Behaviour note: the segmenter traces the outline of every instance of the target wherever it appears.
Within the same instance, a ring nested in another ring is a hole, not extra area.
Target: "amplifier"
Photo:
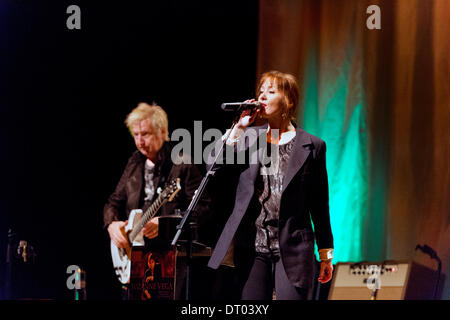
[[[444,278],[442,275],[439,282],[438,295],[434,298],[436,286],[438,282],[437,276],[437,272],[414,262],[400,262],[391,261],[387,262],[338,263],[335,267],[333,278],[328,298],[330,300],[405,300],[420,299],[424,300],[438,298],[439,300]]]

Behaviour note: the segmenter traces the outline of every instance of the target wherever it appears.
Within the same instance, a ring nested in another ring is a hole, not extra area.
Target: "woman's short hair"
[[[271,85],[276,85],[277,89],[284,97],[287,105],[292,104],[292,106],[289,110],[289,116],[291,120],[296,120],[296,116],[299,100],[299,88],[297,83],[297,79],[293,75],[276,71],[268,71],[270,72],[263,73],[261,77],[258,85],[256,89],[256,97],[260,96],[260,89],[267,79],[273,84]]]
[[[165,131],[166,135],[165,140],[169,142],[168,129],[168,118],[166,113],[161,107],[154,103],[154,102],[150,105],[144,102],[141,102],[128,114],[126,118],[125,123],[129,130],[133,136],[132,127],[134,124],[143,120],[147,119],[151,120],[154,129],[160,131]]]

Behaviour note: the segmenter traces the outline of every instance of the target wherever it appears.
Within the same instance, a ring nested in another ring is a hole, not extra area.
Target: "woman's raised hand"
[[[238,129],[244,129],[251,125],[261,111],[259,108],[255,108],[257,109],[248,109],[243,111],[238,122],[236,126],[237,126]],[[252,99],[244,101],[246,103],[251,103],[256,101],[255,99]]]

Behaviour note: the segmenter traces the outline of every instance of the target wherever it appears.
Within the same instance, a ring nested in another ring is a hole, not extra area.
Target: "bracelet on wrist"
[[[332,248],[328,248],[326,249],[320,249],[319,252],[319,260],[321,261],[325,261],[333,259],[333,250]]]

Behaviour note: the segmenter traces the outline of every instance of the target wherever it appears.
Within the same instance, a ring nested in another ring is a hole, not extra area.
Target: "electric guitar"
[[[144,246],[144,239],[142,229],[148,221],[150,221],[156,214],[162,205],[169,201],[172,201],[176,194],[181,189],[179,177],[178,178],[170,182],[164,190],[160,192],[158,197],[146,211],[145,213],[140,209],[136,209],[132,210],[128,219],[128,223],[122,231],[124,235],[128,240],[129,244],[126,248],[118,248],[111,240],[111,252],[114,269],[119,281],[124,284],[130,283],[131,265],[131,261],[132,247],[139,246]]]

